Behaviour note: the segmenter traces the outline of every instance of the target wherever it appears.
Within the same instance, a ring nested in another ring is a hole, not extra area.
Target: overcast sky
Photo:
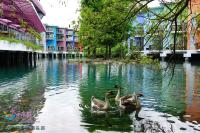
[[[40,4],[41,3],[43,7],[46,12],[46,16],[42,19],[42,22],[46,24],[59,26],[62,27],[68,27],[70,23],[74,20],[77,20],[79,13],[77,12],[77,8],[78,10],[80,4],[79,3],[80,0],[40,0]],[[58,2],[60,1],[65,1],[66,5],[62,5],[62,2]]]
[[[77,11],[80,5],[80,0],[40,0],[41,3],[43,7],[46,12],[46,16],[42,19],[42,22],[46,24],[58,26],[63,27],[68,27],[70,23],[74,20],[77,20],[79,13]],[[154,6],[158,6],[159,4],[158,0],[155,0],[155,1],[149,4],[149,6],[154,7]],[[62,5],[62,1],[66,1],[65,2],[66,5]]]

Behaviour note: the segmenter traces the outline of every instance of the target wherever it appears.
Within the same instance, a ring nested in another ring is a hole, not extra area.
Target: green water
[[[88,64],[68,63],[65,59],[64,61],[58,60],[44,60],[37,63],[37,68],[33,69],[20,67],[16,68],[5,68],[0,70],[0,121],[0,131],[4,132],[15,131],[24,131],[61,133],[70,132],[76,133],[89,132],[104,132],[108,131],[119,132],[132,132],[136,130],[135,125],[139,120],[135,118],[134,113],[122,113],[118,112],[103,114],[104,115],[91,114],[90,109],[84,108],[79,106],[80,104],[90,106],[90,102],[91,96],[95,96],[98,98],[103,100],[106,92],[112,89],[115,84],[119,84],[123,87],[122,91],[122,95],[140,91],[145,96],[141,98],[142,109],[138,116],[144,119],[148,119],[140,115],[144,113],[148,114],[148,109],[154,112],[166,113],[178,118],[181,122],[192,121],[200,122],[200,66],[196,65],[191,65],[190,63],[178,64],[176,66],[173,73],[170,68],[166,69],[167,65],[163,61],[161,64],[161,69],[157,69],[156,67],[147,65],[115,64]],[[113,99],[111,97],[111,105],[115,106]],[[9,119],[4,116],[12,114]],[[141,133],[144,128],[140,128]],[[187,115],[190,117],[183,117]]]

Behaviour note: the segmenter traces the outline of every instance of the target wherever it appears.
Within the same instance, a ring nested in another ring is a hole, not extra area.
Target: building
[[[77,31],[76,33],[73,29],[61,28],[57,26],[50,26],[46,25],[46,43],[47,51],[50,52],[60,52],[75,51],[73,52],[78,51],[82,52],[82,48],[78,42],[78,38]]]
[[[188,10],[188,14],[192,14],[188,17],[188,26],[187,39],[188,37],[187,44],[187,49],[200,49],[200,27],[199,29],[200,25],[200,17],[195,17],[199,15],[200,11],[200,1],[198,0],[191,0],[191,4],[190,2],[189,5],[188,4],[190,10]]]
[[[15,39],[19,41],[24,41],[31,42],[31,43],[39,45],[40,43],[40,34],[41,32],[45,32],[45,28],[41,21],[42,17],[46,14],[45,13],[43,9],[38,0],[30,0],[32,1],[23,0],[17,1],[19,0],[1,0],[0,3],[0,13],[0,36],[4,38],[2,39],[10,38]],[[6,49],[2,49],[0,50],[5,50],[9,49],[5,44],[4,48]]]
[[[46,48],[48,48],[45,50],[50,51],[56,51],[57,49],[57,27],[55,26],[46,26],[46,46],[47,44]]]
[[[148,12],[142,14],[142,13],[137,16],[135,21],[133,22],[133,26],[135,30],[133,34],[135,36],[130,37],[128,41],[128,46],[133,45],[141,48],[141,50],[166,50],[171,49],[173,48],[174,40],[175,29],[175,25],[168,21],[162,19],[162,23],[159,23],[160,20],[157,20],[157,15],[155,14],[160,14],[168,12],[170,12],[170,10],[165,6],[161,4],[160,5],[159,7],[154,7],[150,8]],[[186,50],[187,48],[187,24],[183,23],[183,19],[185,19],[184,15],[186,14],[187,16],[187,13],[183,13],[178,19],[178,28],[176,40],[176,49],[182,50]],[[166,4],[168,5],[168,7],[172,7],[176,4],[170,2]]]

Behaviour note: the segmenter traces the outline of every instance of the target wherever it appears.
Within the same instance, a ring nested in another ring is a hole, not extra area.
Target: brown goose
[[[120,108],[125,109],[131,106],[132,107],[136,108],[140,108],[141,105],[140,104],[139,98],[137,98],[143,96],[143,94],[139,93],[135,94],[137,93],[130,94],[120,97],[121,87],[119,85],[115,85],[115,87],[117,90],[117,94],[115,98],[115,102]]]
[[[110,91],[106,93],[105,96],[105,101],[100,100],[96,98],[93,96],[91,98],[91,107],[93,110],[102,111],[106,111],[110,108],[110,104],[109,101],[108,96],[113,95],[112,91]]]

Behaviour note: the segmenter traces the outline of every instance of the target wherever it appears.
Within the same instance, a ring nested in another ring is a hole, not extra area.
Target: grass
[[[0,36],[0,40],[4,40],[10,42],[8,43],[13,43],[20,44],[20,43],[25,45],[27,48],[31,48],[33,50],[41,50],[43,49],[39,46],[31,42],[26,41],[22,40],[20,40],[8,37],[2,36]]]

